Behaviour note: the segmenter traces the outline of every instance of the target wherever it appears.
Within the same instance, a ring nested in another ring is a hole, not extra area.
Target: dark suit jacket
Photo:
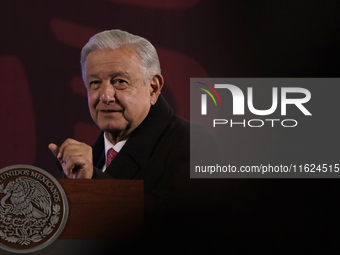
[[[145,119],[131,134],[126,143],[108,167],[104,173],[100,170],[105,162],[104,144],[103,131],[93,146],[93,160],[95,168],[93,178],[136,179],[144,180],[145,205],[147,212],[166,210],[172,210],[178,202],[173,196],[184,191],[180,179],[188,181],[189,177],[190,149],[190,127],[188,122],[175,115],[162,96],[160,96],[156,104],[152,106],[148,115]]]

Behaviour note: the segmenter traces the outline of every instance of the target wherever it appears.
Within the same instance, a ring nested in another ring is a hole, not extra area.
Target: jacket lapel
[[[105,162],[104,142],[104,136],[103,138],[104,132],[102,131],[98,137],[96,141],[92,146],[93,163],[96,168],[100,169],[104,166]]]

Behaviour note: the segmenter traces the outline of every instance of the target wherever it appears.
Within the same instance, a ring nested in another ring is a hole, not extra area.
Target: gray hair
[[[154,75],[161,72],[159,60],[156,50],[152,44],[149,41],[142,37],[131,34],[127,32],[116,29],[101,32],[91,37],[87,44],[83,48],[81,52],[81,62],[82,74],[84,82],[86,81],[85,72],[85,62],[89,54],[94,51],[101,50],[105,50],[109,49],[114,50],[130,45],[134,47],[138,59],[139,59],[141,68],[144,75],[144,81],[150,78]]]

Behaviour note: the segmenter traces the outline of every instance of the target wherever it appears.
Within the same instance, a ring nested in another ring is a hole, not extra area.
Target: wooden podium
[[[58,180],[64,189],[68,199],[69,207],[69,215],[67,223],[59,239],[122,239],[129,238],[136,234],[141,228],[143,224],[143,181],[139,180],[87,180],[59,179]]]

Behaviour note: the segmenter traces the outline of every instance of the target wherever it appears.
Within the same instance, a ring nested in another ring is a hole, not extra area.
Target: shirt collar
[[[121,141],[120,141],[114,145],[114,144],[109,141],[106,136],[104,132],[104,138],[105,154],[105,159],[106,157],[107,151],[111,148],[112,148],[117,152],[118,152],[122,149],[128,138],[128,137]]]
[[[107,151],[111,148],[112,148],[118,153],[125,144],[128,138],[128,137],[125,139],[120,141],[114,145],[108,140],[105,134],[104,132],[104,140],[105,156],[105,163],[107,159]]]

